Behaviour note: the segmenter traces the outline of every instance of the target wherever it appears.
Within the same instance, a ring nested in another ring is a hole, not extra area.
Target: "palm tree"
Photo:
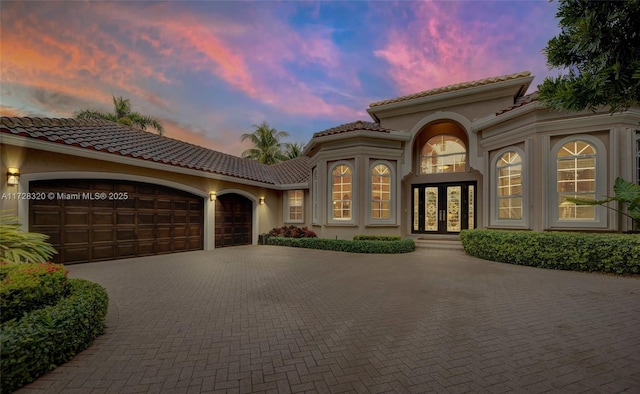
[[[77,119],[87,119],[91,120],[96,119],[103,119],[111,121],[131,127],[136,127],[142,130],[146,130],[147,127],[151,127],[157,131],[159,135],[162,135],[164,131],[162,124],[155,118],[150,116],[142,115],[140,113],[131,111],[131,107],[130,100],[125,98],[112,96],[115,111],[112,113],[107,113],[91,110],[83,110],[76,112],[75,117]]]
[[[304,145],[300,143],[285,143],[285,149],[286,147],[284,154],[287,158],[288,159],[293,159],[301,156],[304,149]]]
[[[264,164],[274,164],[289,159],[282,153],[282,144],[279,139],[289,136],[286,131],[278,131],[274,128],[270,128],[266,122],[263,122],[259,125],[253,124],[254,129],[254,133],[246,133],[241,136],[241,141],[250,140],[254,147],[243,151],[241,157],[251,159]]]

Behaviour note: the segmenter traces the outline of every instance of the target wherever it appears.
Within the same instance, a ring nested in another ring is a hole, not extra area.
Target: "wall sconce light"
[[[14,186],[18,185],[19,181],[19,169],[17,168],[10,167],[8,168],[7,177],[7,185],[10,186]]]
[[[259,202],[260,205],[264,205],[265,203],[265,197],[261,196],[263,197],[260,197]]]
[[[216,193],[215,191],[212,191],[209,193],[209,197],[210,201],[216,201],[217,195],[216,197]]]

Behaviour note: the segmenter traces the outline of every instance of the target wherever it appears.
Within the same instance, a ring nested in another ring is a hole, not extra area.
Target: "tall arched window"
[[[386,164],[378,164],[373,167],[371,174],[371,219],[389,219],[391,216],[391,170]]]
[[[352,220],[352,170],[348,165],[342,164],[336,166],[332,171],[332,219],[340,221],[345,220]]]
[[[518,220],[523,218],[522,164],[522,160],[519,154],[514,151],[507,151],[499,157],[496,163],[496,173],[497,179],[496,183],[497,209],[497,215],[499,220]]]
[[[594,146],[585,140],[575,140],[566,143],[559,148],[556,157],[557,163],[558,221],[596,220],[596,207],[587,205],[577,205],[566,200],[566,198],[596,199],[596,166],[597,152]]]
[[[431,138],[426,142],[421,151],[420,172],[423,174],[429,174],[459,172],[464,172],[466,169],[466,146],[462,140],[452,135],[438,135]]]

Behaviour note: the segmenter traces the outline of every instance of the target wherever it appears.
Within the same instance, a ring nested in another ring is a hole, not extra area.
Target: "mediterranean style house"
[[[617,176],[640,182],[640,107],[611,115],[608,111],[572,113],[548,110],[537,101],[536,94],[526,94],[533,79],[529,71],[452,85],[373,103],[367,110],[373,121],[357,121],[315,133],[300,158],[270,166],[105,121],[1,117],[0,128],[2,175],[0,209],[17,213],[29,230],[47,234],[59,253],[55,259],[66,264],[258,243],[258,235],[283,225],[307,226],[321,237],[349,239],[358,234],[395,235],[418,238],[455,238],[462,229],[485,228],[539,231],[552,230],[616,232],[631,230],[631,223],[608,208],[569,204],[567,197],[601,198],[613,194],[613,182]]]

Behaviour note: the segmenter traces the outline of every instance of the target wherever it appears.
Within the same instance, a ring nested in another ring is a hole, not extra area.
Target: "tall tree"
[[[135,127],[145,131],[148,126],[156,130],[158,134],[162,135],[164,131],[162,124],[155,118],[150,116],[142,115],[140,113],[132,111],[130,100],[126,98],[113,96],[114,112],[112,113],[108,113],[92,110],[83,110],[76,112],[75,117],[78,119],[104,119],[125,125],[131,127]]]
[[[293,159],[301,156],[304,149],[304,145],[300,143],[285,143],[285,149],[284,154],[287,158],[288,159]]]
[[[254,129],[254,133],[246,133],[241,136],[242,141],[248,140],[252,143],[254,147],[246,150],[242,153],[242,157],[258,161],[264,164],[274,164],[288,159],[283,153],[282,150],[283,143],[281,143],[281,139],[288,136],[288,133],[284,131],[278,131],[274,128],[271,128],[265,121],[259,125],[253,124]]]
[[[602,106],[609,106],[611,112],[623,111],[629,108],[640,104],[640,0],[610,1],[560,0],[557,15],[561,31],[559,35],[551,39],[543,51],[547,58],[547,64],[550,69],[556,68],[566,72],[556,77],[547,77],[538,88],[540,93],[539,100],[551,108],[578,111],[586,109],[594,110]]]

